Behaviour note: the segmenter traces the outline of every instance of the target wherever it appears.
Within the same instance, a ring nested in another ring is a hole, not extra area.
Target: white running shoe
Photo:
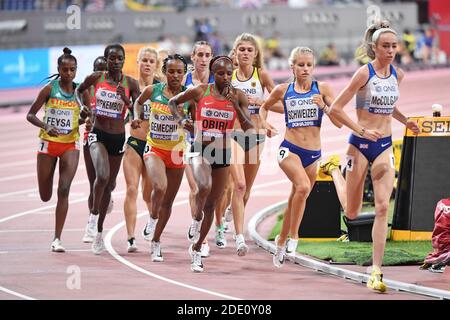
[[[298,243],[298,239],[294,240],[295,239],[288,238],[286,244],[286,255],[291,257],[295,257]]]
[[[202,222],[202,220],[200,221],[193,219],[190,226],[188,230],[187,237],[190,242],[193,243],[197,242],[199,238],[200,234],[200,230]]]
[[[221,249],[225,248],[227,245],[227,241],[225,237],[223,226],[219,227],[216,227],[216,237],[215,235],[216,246]]]
[[[202,243],[201,250],[201,257],[204,258],[209,257],[210,253],[210,248],[208,242],[204,242],[206,243]]]
[[[106,214],[107,214],[111,213],[114,207],[114,201],[111,195],[110,201],[106,212]]]
[[[154,262],[163,262],[163,257],[162,255],[160,242],[152,241],[151,242],[151,260]]]
[[[52,252],[65,252],[65,248],[62,245],[61,239],[55,238],[51,245],[51,248]]]
[[[128,238],[127,244],[128,248],[127,249],[128,253],[132,253],[137,251],[138,249],[137,247],[135,238],[134,237],[129,239]]]
[[[85,233],[82,240],[85,243],[92,243],[97,233],[97,226],[99,215],[95,215],[91,213],[89,216],[88,222],[85,228]]]
[[[285,248],[286,250],[286,245],[280,246],[278,244],[279,236],[278,234],[275,238],[276,251],[275,252],[273,256],[273,265],[278,268],[281,268],[284,262],[286,253]]]
[[[242,234],[237,234],[239,235],[235,235],[236,247],[237,252],[238,256],[244,256],[248,253],[249,249],[245,242],[244,235]]]
[[[154,235],[155,230],[158,219],[155,219],[151,217],[149,217],[148,221],[143,231],[143,234],[144,240],[149,241],[151,241]]]
[[[227,222],[231,222],[233,219],[233,214],[232,209],[230,204],[226,209],[225,211],[224,218],[225,216],[225,221]]]
[[[93,253],[97,255],[101,254],[105,249],[105,247],[101,232],[98,232],[93,243],[91,248]]]
[[[193,250],[193,245],[192,243],[189,247],[189,253],[191,257],[191,271],[196,272],[203,272],[203,266],[202,261],[201,252]]]

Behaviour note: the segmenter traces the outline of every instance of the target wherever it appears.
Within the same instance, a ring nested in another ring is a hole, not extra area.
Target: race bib
[[[284,159],[288,157],[290,152],[288,148],[286,147],[280,147],[278,151],[277,156],[278,163],[281,163]]]
[[[288,126],[290,128],[309,126],[313,126],[316,125],[319,119],[319,109],[317,105],[313,101],[311,97],[306,98],[290,99],[286,101],[287,114],[286,114]]]
[[[66,109],[58,109],[50,107],[46,109],[45,123],[56,128],[60,134],[69,134],[73,130],[73,126],[74,110]]]

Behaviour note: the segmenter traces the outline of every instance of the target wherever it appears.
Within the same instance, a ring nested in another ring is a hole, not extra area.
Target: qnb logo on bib
[[[220,110],[208,108],[202,108],[201,112],[201,116],[205,118],[215,119],[220,120],[232,120],[234,115],[233,111]]]
[[[66,134],[70,133],[73,129],[73,124],[74,110],[66,110],[50,108],[47,110],[45,122],[47,124],[53,126],[58,129],[60,134]]]

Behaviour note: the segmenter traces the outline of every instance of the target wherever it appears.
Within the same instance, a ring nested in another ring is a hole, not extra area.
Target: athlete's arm
[[[248,99],[244,92],[238,89],[229,90],[226,98],[232,102],[237,113],[238,119],[241,125],[241,127],[245,132],[249,129],[253,129],[254,125],[251,119],[250,114],[248,110]]]
[[[197,102],[199,98],[203,95],[208,85],[206,84],[200,84],[190,88],[186,90],[181,92],[175,96],[170,99],[168,103],[168,106],[172,114],[179,123],[184,119],[184,115],[180,114],[177,106],[191,100]]]
[[[134,101],[133,112],[133,116],[132,120],[131,127],[135,129],[140,127],[140,124],[143,119],[143,105],[151,96],[153,92],[153,85],[148,85],[148,86],[144,88],[142,92]]]
[[[319,92],[320,90],[321,95],[314,95],[313,98],[314,103],[316,103],[323,111],[323,112],[329,116],[329,114],[331,111],[330,105],[331,106],[334,100],[334,93],[330,86],[325,82],[318,82]],[[330,117],[331,122],[337,127],[340,128],[342,127],[342,123],[339,122],[336,118],[332,118]]]
[[[92,86],[95,85],[100,78],[103,72],[99,71],[97,71],[86,77],[84,81],[79,85],[75,91],[75,97],[77,102],[83,110],[85,108],[90,109],[90,108],[89,104],[85,105],[82,97],[82,93],[87,90]]]
[[[36,114],[46,102],[50,97],[52,86],[50,82],[48,85],[41,89],[37,97],[32,104],[27,114],[27,121],[38,127],[43,129],[51,136],[58,136],[58,132],[55,127],[47,124],[40,120],[36,115]]]
[[[265,88],[269,94],[272,92],[275,87],[275,85],[269,74],[266,70],[262,69],[259,69],[259,72],[262,83],[263,89]],[[272,106],[271,111],[283,114],[284,112],[284,107],[281,101],[278,101]],[[262,105],[265,101],[263,100],[257,105]]]
[[[334,118],[338,121],[363,137],[372,141],[376,141],[382,136],[381,133],[375,130],[370,130],[366,129],[353,121],[343,110],[343,109],[349,102],[361,87],[365,85],[369,76],[368,70],[367,66],[362,66],[353,76],[350,82],[342,91],[334,101],[331,106],[330,119]]]
[[[270,94],[267,100],[263,104],[260,109],[259,115],[261,119],[262,128],[266,129],[269,137],[275,136],[278,132],[278,130],[266,121],[268,114],[272,109],[276,103],[281,103],[284,95],[287,89],[288,85],[286,82],[285,84],[281,84],[276,86]],[[283,112],[284,114],[284,107]]]

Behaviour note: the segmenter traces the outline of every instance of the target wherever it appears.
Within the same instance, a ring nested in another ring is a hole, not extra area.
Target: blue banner
[[[18,50],[0,50],[0,89],[7,89],[29,87],[35,87],[42,86],[41,81],[49,75],[49,53],[48,49],[20,49]]]

